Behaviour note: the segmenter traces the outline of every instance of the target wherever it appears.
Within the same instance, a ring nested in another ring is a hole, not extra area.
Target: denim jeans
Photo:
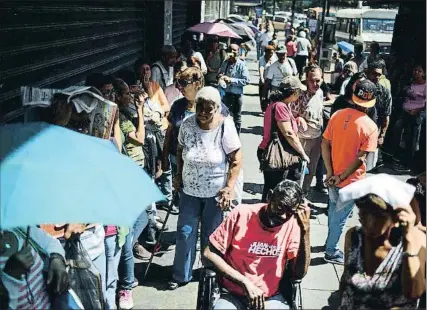
[[[214,306],[214,310],[220,310],[225,309],[229,310],[234,309],[238,310],[243,309],[248,309],[248,302],[246,296],[238,296],[227,293],[225,294],[221,294],[220,298],[217,301]],[[286,301],[284,297],[280,293],[265,299],[264,306],[265,309],[290,309],[290,308]]]
[[[163,194],[166,198],[167,202],[170,203],[172,199],[172,172],[170,166],[168,170],[163,172],[161,176],[157,179],[156,178],[156,183],[159,188]]]
[[[336,187],[331,187],[328,189],[329,193],[329,200],[328,223],[328,234],[326,242],[326,249],[325,254],[330,255],[334,255],[339,249],[338,245],[339,241],[344,229],[345,224],[354,206],[354,201],[350,201],[343,204],[337,204],[338,200],[338,195],[340,188]]]
[[[199,198],[188,195],[181,191],[180,204],[180,213],[178,218],[177,229],[176,249],[175,254],[173,268],[173,278],[180,283],[185,283],[190,281],[192,277],[192,270],[196,256],[196,247],[199,218],[201,218],[201,249],[203,250],[208,244],[209,237],[217,227],[221,224],[223,217],[223,213],[219,207],[215,197],[207,198]]]
[[[106,294],[105,292],[106,308],[107,310],[112,309],[116,309],[116,290],[118,278],[118,268],[120,260],[121,254],[121,250],[118,245],[117,235],[113,235],[111,236],[105,237],[104,241],[106,258],[106,276],[105,280],[106,284]]]
[[[242,94],[237,95],[239,94],[226,93],[224,97],[224,103],[229,110],[229,111],[233,118],[238,135],[239,134],[240,134],[241,127],[241,123],[242,101]]]
[[[134,268],[133,245],[133,230],[131,227],[127,236],[126,237],[125,242],[122,248],[119,266],[119,281],[120,285],[119,290],[132,290],[132,286],[134,281]]]
[[[150,221],[150,217],[154,216],[152,211],[150,208],[152,207],[148,207],[146,211],[143,211],[134,224],[132,231],[132,247],[138,240],[142,232]],[[154,222],[154,217],[153,220]]]
[[[422,124],[426,116],[425,111],[424,111],[418,115],[412,115],[405,111],[403,111],[401,117],[396,124],[394,130],[395,143],[394,143],[396,155],[403,161],[403,163],[409,166],[412,166],[412,161],[418,145],[420,137]],[[405,131],[403,137],[405,142],[405,146],[404,150],[400,150],[401,139],[403,130]]]

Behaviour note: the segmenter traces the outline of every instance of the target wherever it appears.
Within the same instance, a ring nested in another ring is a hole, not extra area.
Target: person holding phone
[[[351,212],[354,206],[354,202],[350,201],[344,204],[338,204],[338,196],[339,190],[350,184],[365,178],[366,172],[366,165],[367,155],[371,152],[375,152],[377,147],[378,133],[378,129],[374,121],[367,115],[368,109],[374,106],[376,101],[375,96],[375,84],[366,79],[359,79],[353,87],[352,107],[341,110],[332,115],[325,130],[321,144],[322,155],[327,173],[325,182],[328,187],[329,197],[328,224],[328,232],[324,260],[327,262],[335,264],[344,264],[344,254],[338,247],[339,240],[342,234],[345,223]]]
[[[392,176],[379,174],[353,184],[342,190],[340,200],[355,199],[355,205],[359,208],[360,225],[349,229],[346,234],[345,241],[345,257],[344,270],[340,284],[340,310],[355,309],[415,309],[419,298],[425,292],[426,244],[426,235],[416,225],[416,216],[409,204],[414,188]]]
[[[143,93],[136,94],[132,96],[129,86],[121,79],[116,79],[114,85],[116,93],[116,102],[119,108],[120,128],[124,136],[124,146],[129,157],[134,160],[137,165],[144,169],[144,163],[145,159],[142,147],[145,142],[144,105],[147,94]],[[133,309],[132,287],[134,280],[134,272],[133,247],[142,231],[148,223],[148,216],[154,216],[146,211],[142,211],[140,217],[136,220],[135,225],[131,227],[122,250],[121,264],[123,272],[119,276],[120,281],[119,294],[119,305],[120,309]],[[131,105],[135,105],[137,116],[137,125],[135,126],[128,114],[124,111]],[[143,247],[138,250],[143,253]],[[154,223],[154,218],[150,220]]]
[[[250,77],[248,69],[244,61],[243,61],[238,57],[239,53],[239,45],[235,44],[231,44],[228,53],[228,59],[221,64],[218,76],[219,84],[222,80],[226,85],[224,98],[224,103],[232,114],[236,129],[239,134],[241,129],[241,118],[243,87],[250,82]]]

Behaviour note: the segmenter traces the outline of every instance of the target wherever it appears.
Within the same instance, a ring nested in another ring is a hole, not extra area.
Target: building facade
[[[20,96],[21,86],[32,86],[42,88],[64,88],[75,85],[82,85],[87,75],[97,73],[113,74],[122,69],[132,68],[137,58],[143,58],[150,62],[158,60],[160,48],[165,44],[177,44],[187,28],[202,21],[225,17],[229,11],[229,1],[201,0],[187,0],[145,1],[137,0],[90,0],[86,1],[76,0],[35,0],[31,1],[9,0],[0,2],[0,19],[2,23],[0,34],[3,43],[0,47],[0,122],[24,121],[27,108],[22,107]]]

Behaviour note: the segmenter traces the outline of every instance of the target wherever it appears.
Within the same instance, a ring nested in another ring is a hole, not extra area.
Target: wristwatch
[[[405,257],[418,257],[419,255],[420,254],[416,253],[403,252],[402,255],[403,257],[407,256]]]

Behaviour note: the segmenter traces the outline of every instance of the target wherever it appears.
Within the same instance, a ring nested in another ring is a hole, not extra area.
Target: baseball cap
[[[286,78],[285,76],[281,82],[280,87],[280,88],[287,89],[297,89],[306,90],[307,88],[306,86],[302,84],[300,80],[295,76],[286,76]]]
[[[278,47],[276,51],[277,54],[283,54],[287,53],[287,49],[282,45]]]
[[[355,83],[353,87],[353,93],[352,100],[355,104],[365,108],[370,108],[374,106],[376,102],[375,93],[376,88],[375,84],[370,81],[367,79],[362,79],[360,80],[355,82]]]

